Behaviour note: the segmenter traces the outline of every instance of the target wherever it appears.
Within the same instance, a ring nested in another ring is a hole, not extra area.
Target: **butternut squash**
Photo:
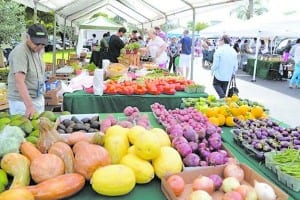
[[[30,165],[30,171],[32,179],[37,183],[53,178],[60,175],[64,174],[64,164],[61,158],[56,155],[52,154],[41,154],[40,156],[33,160],[31,164]]]
[[[33,195],[30,191],[25,188],[17,188],[13,189],[7,190],[1,193],[0,194],[0,200],[35,200]]]
[[[36,185],[26,187],[34,196],[35,200],[47,200],[64,199],[73,195],[80,191],[84,186],[85,184],[85,179],[82,175],[75,173],[68,173],[70,174],[66,174],[51,178]]]
[[[1,168],[7,173],[12,176],[13,176],[13,180],[10,189],[29,185],[30,181],[30,173],[29,169],[30,161],[24,156],[18,153],[8,153],[2,158],[1,163]]]
[[[67,144],[63,142],[55,142],[50,148],[48,152],[49,154],[53,154],[56,155],[62,159],[64,163],[65,169],[65,173],[74,173],[74,155],[72,150],[70,146]]]
[[[75,156],[74,168],[76,172],[82,175],[89,181],[91,177],[94,172],[98,167],[107,165],[111,164],[111,158],[107,150],[99,145],[91,144],[85,141],[79,141],[81,142],[77,142],[73,147],[73,151]]]
[[[20,150],[22,154],[23,155],[27,157],[30,161],[31,162],[36,158],[42,154],[35,146],[35,145],[29,142],[25,141],[21,143]]]

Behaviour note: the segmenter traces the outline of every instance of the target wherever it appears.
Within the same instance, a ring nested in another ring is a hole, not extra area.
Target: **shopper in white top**
[[[213,64],[211,70],[214,77],[213,81],[213,85],[215,89],[218,94],[219,98],[224,98],[226,93],[226,91],[228,84],[231,79],[232,75],[235,74],[238,68],[238,60],[236,51],[229,45],[230,43],[230,39],[227,35],[223,35],[219,41],[219,45],[214,55]]]

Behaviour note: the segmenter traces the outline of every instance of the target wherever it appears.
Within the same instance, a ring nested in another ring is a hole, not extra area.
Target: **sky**
[[[230,18],[230,11],[234,10],[234,5],[226,6],[222,5],[217,8],[210,8],[202,9],[197,13],[196,17],[196,21],[198,22],[202,22],[211,23],[211,21],[223,21],[229,18]],[[274,14],[274,15],[282,13],[290,12],[294,11],[300,13],[300,7],[294,6],[300,2],[297,0],[261,0],[264,6],[270,11],[267,11]],[[191,21],[188,16],[187,19],[184,19],[180,20],[180,24],[182,25],[187,23],[187,21]]]

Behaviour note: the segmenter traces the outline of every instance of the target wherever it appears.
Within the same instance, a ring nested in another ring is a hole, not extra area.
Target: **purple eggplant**
[[[263,144],[263,149],[261,149],[265,152],[269,152],[273,149],[267,144],[265,144],[264,146]]]
[[[280,141],[279,144],[280,148],[288,148],[289,147],[291,143],[287,141]]]
[[[256,143],[254,146],[254,148],[258,150],[262,150],[263,146],[263,144],[261,143]]]
[[[293,144],[296,145],[300,145],[300,140],[295,139],[294,141],[293,139]]]

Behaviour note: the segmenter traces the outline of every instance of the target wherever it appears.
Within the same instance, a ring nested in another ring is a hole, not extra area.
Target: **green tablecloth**
[[[174,95],[163,95],[165,94],[157,95],[148,95],[150,94],[142,95],[105,95],[101,96],[85,93],[83,90],[72,93],[65,93],[63,99],[63,110],[69,111],[73,114],[104,113],[115,113],[122,112],[125,107],[129,105],[138,107],[141,112],[147,112],[151,111],[150,107],[153,103],[158,102],[164,105],[169,109],[179,108],[181,103],[181,98],[196,97],[207,97],[207,93],[203,93],[191,94],[184,92],[178,92]]]
[[[223,144],[240,162],[244,163],[253,169],[261,175],[271,181],[279,187],[289,195],[289,200],[300,200],[300,192],[295,192],[293,191],[278,180],[276,174],[275,174],[264,165],[264,163],[260,162],[253,157],[248,154],[245,150],[234,142],[232,135],[230,131],[230,128],[222,128],[223,131],[222,136]]]
[[[267,61],[258,59],[257,61],[256,76],[260,78],[266,79],[268,78],[269,70],[272,69],[280,71],[279,70],[280,66],[280,62],[276,61]],[[253,75],[254,69],[254,67],[255,59],[248,59],[247,62],[246,70],[249,74]]]
[[[160,188],[160,180],[156,178],[148,184],[144,185],[136,185],[135,189],[127,195],[118,197],[105,197],[94,192],[89,184],[86,184],[85,188],[79,193],[72,197],[67,200],[123,200],[127,199],[134,200],[164,200],[166,199]],[[283,190],[289,195],[289,200],[300,200],[300,192],[295,192],[291,190],[278,181],[276,175],[264,166],[264,165],[248,155],[241,147],[234,143],[232,136],[230,132],[230,128],[223,128],[222,138],[224,146],[241,162],[244,163],[256,171],[263,176],[271,181],[278,186]],[[162,127],[156,120],[152,114],[148,112],[147,114],[151,123],[153,127]],[[100,118],[103,119],[109,114],[100,114]],[[125,116],[120,113],[116,113],[115,116],[120,117]]]

